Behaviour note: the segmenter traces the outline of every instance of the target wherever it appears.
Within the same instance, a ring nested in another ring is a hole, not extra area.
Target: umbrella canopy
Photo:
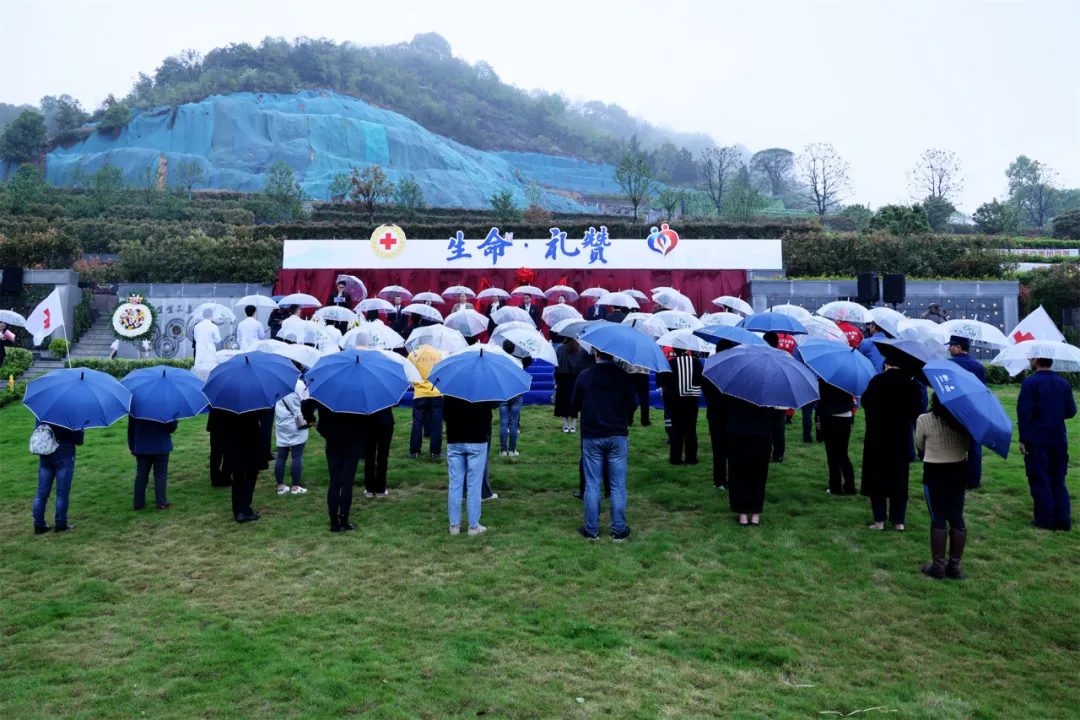
[[[561,321],[551,326],[551,333],[566,337],[576,337],[586,327],[595,322],[603,322],[601,321],[589,321],[579,318],[574,318]]]
[[[722,392],[761,407],[798,408],[819,399],[817,376],[802,363],[796,360],[787,352],[766,346],[744,345],[716,354],[705,361],[703,375]]]
[[[8,325],[21,327],[25,327],[26,319],[20,314],[10,310],[0,310],[0,321]]]
[[[414,314],[432,322],[443,323],[443,317],[441,313],[432,306],[419,303],[414,303],[405,307],[401,312],[404,314]]]
[[[790,304],[776,305],[770,308],[770,312],[779,313],[793,317],[800,320],[814,316],[811,312],[802,307]]]
[[[345,282],[346,286],[346,292],[352,300],[359,302],[367,298],[368,294],[365,284],[354,276],[350,275],[342,274],[337,276],[337,282]]]
[[[622,293],[628,295],[636,300],[640,302],[647,302],[650,298],[642,291],[630,288],[632,289],[619,290]]]
[[[799,345],[799,352],[806,364],[826,383],[858,397],[864,393],[869,382],[877,373],[871,361],[846,343],[842,344],[830,340],[808,339]]]
[[[733,310],[744,315],[752,315],[754,311],[751,305],[745,301],[737,297],[724,295],[716,298],[711,302],[716,306]]]
[[[494,300],[492,299],[507,300],[511,298],[510,294],[505,290],[498,288],[488,288],[483,290],[477,295],[477,299],[482,300]]]
[[[941,342],[947,344],[951,336],[957,336],[967,338],[972,342],[984,344],[1000,348],[1009,347],[1010,343],[1003,333],[996,327],[987,323],[974,320],[959,319],[947,321],[935,327],[934,332]]]
[[[704,326],[721,325],[735,326],[742,321],[743,316],[736,313],[728,312],[715,312],[701,315],[699,319],[701,320]]]
[[[599,287],[593,287],[587,289],[581,293],[581,297],[590,298],[600,298],[609,293],[606,289]]]
[[[889,365],[913,370],[917,370],[934,358],[920,343],[911,340],[874,338],[873,342]]]
[[[344,348],[355,348],[361,346],[376,349],[383,349],[390,350],[404,346],[405,342],[403,337],[392,329],[381,323],[368,322],[362,324],[346,333],[340,344]]]
[[[501,345],[494,344],[490,343],[478,343],[471,345],[455,354],[472,353],[478,353],[480,352],[496,354],[507,358],[513,362],[519,367],[522,367],[521,360],[515,355],[506,352]],[[521,352],[521,357],[525,357],[529,354],[514,347],[514,353]]]
[[[411,353],[415,351],[422,345],[428,345],[437,350],[448,353],[452,353],[468,347],[468,343],[463,335],[456,330],[440,325],[414,328],[405,343],[405,349]]]
[[[655,314],[654,317],[661,322],[670,330],[687,328],[692,329],[698,329],[705,326],[700,319],[686,312],[675,310],[666,310]]]
[[[622,324],[629,326],[646,334],[654,338],[658,338],[667,333],[668,328],[658,316],[653,314],[637,312],[632,312],[627,315],[627,317],[622,320]]]
[[[501,347],[504,340],[505,333],[511,330],[520,329],[532,331],[537,331],[532,324],[519,321],[512,321],[498,325],[491,334],[488,343]]]
[[[655,295],[655,294],[663,292],[680,292],[675,288],[667,286],[660,286],[652,288],[651,293]]]
[[[818,316],[810,316],[799,320],[806,330],[806,335],[795,335],[796,343],[801,344],[808,339],[814,338],[848,345],[847,337],[837,324],[826,318]]]
[[[405,288],[399,285],[391,285],[383,288],[378,294],[378,298],[393,302],[394,297],[400,297],[402,302],[407,304],[413,301],[413,294]]]
[[[421,303],[430,302],[434,304],[444,304],[444,299],[438,294],[431,292],[421,292],[412,298],[412,303]]]
[[[554,299],[561,295],[566,297],[567,302],[573,302],[579,300],[579,295],[575,289],[565,285],[556,285],[546,290],[544,294],[549,299]]]
[[[301,319],[297,316],[292,316],[283,321],[277,335],[278,339],[291,341],[302,344],[315,344],[321,341],[329,341],[332,337],[327,326],[323,324]]]
[[[498,325],[510,322],[523,322],[535,328],[535,324],[528,312],[519,307],[511,306],[502,306],[491,314],[491,319]]]
[[[932,360],[923,367],[922,373],[942,404],[967,430],[978,443],[1006,459],[1012,437],[1013,424],[996,396],[974,375],[951,361],[941,360]]]
[[[816,314],[838,322],[845,322],[861,324],[872,322],[873,318],[868,309],[856,303],[848,301],[835,301],[826,304],[817,310]]]
[[[910,340],[921,344],[931,357],[942,359],[947,358],[948,354],[947,346],[940,341],[935,332],[938,324],[928,319],[905,319],[897,323],[895,336],[899,339]]]
[[[130,414],[133,418],[164,423],[197,416],[210,404],[202,391],[203,381],[186,369],[161,366],[134,370],[121,380],[121,384],[131,392]]]
[[[652,299],[654,303],[670,310],[678,311],[694,315],[696,315],[696,311],[692,303],[688,297],[674,290],[664,290],[655,294]]]
[[[128,413],[131,400],[131,392],[113,377],[105,373],[84,368],[55,370],[30,382],[27,386],[23,402],[39,421],[72,430],[107,427]]]
[[[740,326],[750,331],[782,333],[792,335],[807,334],[806,328],[796,319],[788,315],[770,312],[766,312],[750,316],[741,321]]]
[[[259,351],[255,351],[236,355],[220,364],[211,371],[202,391],[212,407],[239,414],[257,410],[272,408],[281,399],[294,391],[299,372],[288,358]]]
[[[582,319],[581,313],[575,307],[565,304],[554,304],[544,308],[541,314],[542,319],[549,327],[568,319]]]
[[[526,354],[536,360],[542,360],[556,366],[558,361],[554,348],[549,341],[544,338],[542,334],[535,330],[522,328],[513,328],[500,333],[503,339],[512,343],[516,347],[517,351]]]
[[[456,302],[459,296],[463,294],[470,299],[475,299],[477,294],[469,288],[461,285],[456,285],[446,288],[442,293],[443,299],[450,299]]]
[[[294,305],[303,308],[317,308],[322,307],[322,303],[311,295],[303,293],[294,293],[282,297],[278,302],[280,307],[288,307]]]
[[[900,322],[908,319],[905,315],[891,308],[885,307],[875,307],[870,310],[870,314],[873,319],[873,323],[895,337],[898,333],[897,327]]]
[[[326,322],[344,322],[349,323],[357,321],[357,314],[353,311],[341,306],[329,306],[319,309],[314,313],[314,317]]]
[[[393,351],[368,347],[359,347],[355,350],[362,352],[374,352],[378,353],[396,364],[400,365],[405,374],[407,380],[412,383],[424,382],[424,379],[415,365],[407,358]]]
[[[545,297],[543,291],[537,287],[529,285],[524,285],[518,287],[511,291],[511,295],[514,297],[523,297],[527,295],[537,298],[541,298]]]
[[[663,352],[652,337],[629,326],[605,321],[600,321],[589,326],[578,334],[579,338],[601,352],[609,354],[627,363],[658,372],[669,372],[670,368]]]
[[[682,328],[667,332],[656,340],[658,346],[665,347],[670,347],[698,353],[711,354],[716,351],[715,344],[709,342],[696,334],[694,329]]]
[[[1080,348],[1064,342],[1057,342],[1042,340],[1028,340],[1013,345],[999,353],[990,364],[1008,367],[1017,361],[1026,361],[1032,359],[1042,358],[1054,360],[1053,368],[1055,371],[1070,372],[1080,372]]]
[[[443,394],[470,402],[503,402],[527,392],[531,385],[531,376],[506,355],[481,349],[477,351],[456,354],[436,364],[431,370],[428,377],[433,386]]]
[[[234,307],[241,307],[254,306],[257,308],[266,308],[275,309],[279,305],[270,297],[258,295],[249,295],[241,298],[234,305]]]
[[[725,340],[732,343],[743,345],[752,345],[769,346],[759,335],[740,327],[724,325],[713,325],[704,327],[694,331],[695,335],[709,342],[717,344]]]
[[[381,298],[369,298],[359,302],[355,308],[355,312],[359,314],[365,314],[372,311],[391,313],[397,313],[397,308],[390,302]]]
[[[635,299],[624,293],[617,293],[609,293],[597,299],[596,304],[601,305],[631,309],[638,309],[639,305]]]
[[[288,343],[274,339],[262,341],[256,345],[255,350],[274,355],[279,355],[309,368],[313,366],[323,355],[316,349],[303,344]]]
[[[236,318],[235,313],[229,308],[218,303],[208,302],[201,304],[195,308],[189,316],[197,321],[204,319],[204,312],[208,309],[212,312],[211,321],[219,325],[229,322],[235,322]]]
[[[306,375],[309,393],[311,397],[332,411],[353,414],[371,414],[398,404],[411,384],[407,378],[403,367],[380,353],[351,349],[323,357]]]
[[[486,316],[472,309],[465,309],[447,315],[444,321],[445,326],[457,330],[467,337],[473,337],[487,330],[489,322]]]

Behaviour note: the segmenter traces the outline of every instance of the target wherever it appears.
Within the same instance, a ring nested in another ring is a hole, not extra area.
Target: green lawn
[[[824,447],[799,444],[799,426],[789,426],[787,463],[771,468],[762,528],[740,529],[727,508],[727,496],[711,488],[711,458],[702,414],[703,463],[678,469],[667,466],[662,427],[632,430],[628,519],[635,536],[627,543],[587,543],[578,536],[577,437],[559,433],[549,408],[526,408],[520,458],[493,458],[492,484],[501,498],[484,504],[483,521],[491,531],[480,538],[447,535],[445,464],[407,459],[407,412],[399,411],[387,499],[354,501],[355,533],[330,534],[325,515],[326,470],[320,440],[310,443],[304,477],[312,491],[301,497],[278,497],[264,472],[254,503],[261,521],[241,526],[231,521],[228,490],[209,488],[204,421],[182,422],[172,459],[169,512],[130,511],[134,463],[126,449],[125,423],[90,432],[78,458],[69,514],[77,533],[34,537],[30,515],[37,465],[26,448],[33,417],[19,405],[0,413],[0,716],[4,718],[476,718],[809,718],[885,706],[898,718],[1074,718],[1080,715],[1080,562],[1080,534],[1040,532],[1029,526],[1031,503],[1018,452],[1008,461],[986,455],[983,491],[968,495],[969,538],[963,582],[929,580],[917,570],[928,557],[928,519],[915,466],[907,532],[870,533],[868,500],[826,495]],[[1078,482],[1080,423],[1071,422],[1073,483]],[[861,419],[851,453],[860,466]],[[1000,394],[1011,413],[1015,389]]]

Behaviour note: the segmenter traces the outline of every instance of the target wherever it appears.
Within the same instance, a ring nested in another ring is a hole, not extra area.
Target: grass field
[[[983,491],[968,494],[966,580],[936,582],[917,572],[928,556],[928,519],[915,466],[907,532],[870,533],[867,499],[826,495],[824,447],[800,444],[798,426],[789,426],[787,463],[771,468],[762,527],[744,530],[735,524],[724,494],[711,488],[711,458],[702,414],[703,463],[678,469],[667,466],[662,427],[632,430],[628,519],[635,533],[628,543],[587,543],[578,536],[577,437],[559,433],[549,408],[526,408],[520,458],[493,458],[492,483],[501,498],[484,504],[483,521],[491,532],[476,538],[447,535],[445,464],[407,458],[408,416],[400,410],[390,468],[388,499],[354,501],[355,533],[330,534],[325,515],[326,468],[319,439],[308,444],[305,497],[278,497],[265,472],[255,494],[261,521],[241,526],[231,521],[228,490],[209,488],[204,421],[182,422],[172,459],[169,512],[130,511],[134,463],[126,448],[125,423],[89,432],[78,457],[69,515],[76,533],[34,537],[30,515],[37,460],[26,452],[33,416],[15,405],[0,413],[0,718],[654,718],[818,718],[882,707],[898,718],[1074,718],[1080,716],[1080,552],[1080,534],[1040,532],[1029,526],[1031,503],[1018,452],[1008,461],[986,455]],[[1073,483],[1078,482],[1080,423],[1071,422]],[[860,466],[861,419],[851,449]],[[1000,393],[1012,413],[1015,390]]]

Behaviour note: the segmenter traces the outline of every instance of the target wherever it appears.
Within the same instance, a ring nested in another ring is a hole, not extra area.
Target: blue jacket
[[[971,357],[969,354],[964,353],[951,357],[950,361],[957,364],[974,375],[985,384],[985,366],[980,362]]]
[[[635,386],[629,375],[612,362],[599,362],[579,375],[574,389],[572,407],[581,413],[582,439],[597,439],[628,436],[628,418],[636,398]]]
[[[127,433],[130,452],[135,455],[162,455],[170,453],[173,448],[171,435],[177,428],[177,421],[164,423],[148,420],[137,419],[129,417],[128,429]]]
[[[884,369],[884,358],[877,347],[873,342],[873,338],[887,339],[884,333],[879,332],[872,336],[863,339],[858,348],[859,352],[870,360],[873,364],[876,372],[880,374]]]
[[[1017,408],[1020,442],[1027,446],[1064,447],[1068,444],[1065,421],[1076,416],[1077,409],[1072,390],[1068,382],[1051,370],[1040,370],[1023,381],[1021,388]]]
[[[70,457],[74,458],[76,454],[76,446],[80,446],[84,444],[84,430],[71,430],[56,425],[48,424],[52,430],[58,446],[57,450],[50,456],[44,456],[58,459]],[[36,422],[35,427],[42,424],[41,422]]]

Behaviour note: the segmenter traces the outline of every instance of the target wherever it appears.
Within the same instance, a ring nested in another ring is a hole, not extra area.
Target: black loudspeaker
[[[20,267],[4,267],[2,283],[0,283],[0,292],[14,294],[21,294],[23,286],[23,269]]]
[[[906,279],[904,274],[898,273],[884,274],[882,292],[884,304],[901,304],[905,302],[906,296]]]
[[[880,295],[880,288],[878,274],[870,272],[871,273],[862,273],[857,276],[857,284],[858,294],[857,301],[862,304],[872,304],[878,302]]]

